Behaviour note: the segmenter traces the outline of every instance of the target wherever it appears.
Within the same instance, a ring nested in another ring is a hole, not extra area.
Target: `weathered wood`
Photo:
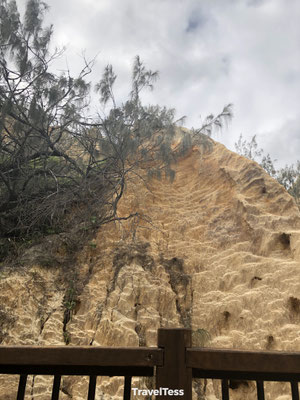
[[[97,377],[95,375],[91,375],[89,381],[88,398],[88,400],[94,400],[95,398],[96,387],[96,383]]]
[[[257,399],[260,400],[265,400],[264,391],[264,382],[262,381],[256,381],[257,391]]]
[[[229,388],[228,381],[227,379],[223,379],[221,383],[222,393],[222,400],[229,400]]]
[[[187,329],[158,329],[158,348],[111,348],[60,346],[35,347],[31,346],[0,346],[0,374],[20,374],[17,400],[24,400],[27,375],[54,375],[52,396],[51,400],[58,400],[61,375],[89,375],[90,379],[88,399],[91,400],[95,398],[96,376],[125,376],[124,399],[129,400],[131,393],[131,376],[153,376],[156,366],[156,389],[167,388],[173,390],[184,390],[184,396],[163,394],[156,399],[179,398],[183,400],[191,400],[192,377],[222,379],[222,395],[224,400],[229,399],[228,379],[249,380],[257,380],[257,395],[259,400],[264,400],[264,394],[263,381],[291,381],[292,400],[299,400],[298,382],[300,381],[300,352],[266,352],[235,350],[228,350],[201,348],[191,348],[191,331]]]
[[[0,346],[0,365],[44,365],[48,366],[55,365],[61,365],[102,366],[151,366],[162,365],[163,359],[162,349],[152,348],[103,348],[88,346],[47,346],[43,347],[37,346]]]
[[[59,375],[55,375],[54,377],[52,391],[52,395],[51,400],[59,400],[59,392],[61,380],[61,376]]]
[[[24,400],[25,390],[26,389],[27,375],[20,375],[18,388],[17,399],[18,400]]]
[[[235,372],[228,371],[212,370],[205,370],[193,368],[192,373],[193,378],[220,379],[240,380],[251,381],[255,381],[260,380],[265,381],[269,381],[288,382],[297,380],[300,381],[300,374],[282,374],[278,373],[274,374],[274,373],[270,374],[266,373],[244,372],[233,371]]]
[[[243,351],[241,350],[228,350],[201,348],[191,348],[187,350],[187,366],[193,368],[193,377],[223,378],[227,377],[233,379],[264,380],[287,381],[300,380],[300,353],[272,352]]]
[[[168,388],[172,390],[183,390],[185,395],[174,395],[170,396],[166,395],[157,396],[156,399],[171,399],[192,400],[192,372],[191,368],[188,368],[186,364],[186,348],[191,346],[191,330],[185,329],[158,329],[158,346],[164,349],[164,365],[156,368],[156,389],[164,388]]]
[[[291,381],[293,382],[289,382],[291,383],[292,399],[293,400],[299,400],[299,395],[298,382],[295,381]]]
[[[78,375],[85,376],[89,375],[106,376],[125,376],[129,375],[134,376],[154,376],[154,367],[133,367],[130,365],[120,367],[118,366],[99,366],[53,365],[49,366],[43,365],[0,365],[0,374],[13,374],[18,375],[22,374],[35,375]]]
[[[123,400],[130,400],[131,396],[131,383],[132,377],[130,376],[125,376],[124,379],[124,385]]]

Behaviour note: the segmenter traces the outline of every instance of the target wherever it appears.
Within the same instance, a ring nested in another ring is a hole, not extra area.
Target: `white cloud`
[[[296,0],[261,0],[160,0],[145,1],[139,0],[48,0],[51,9],[46,21],[54,22],[55,40],[56,44],[69,43],[68,58],[71,70],[78,71],[81,60],[79,55],[84,48],[89,58],[100,52],[92,79],[99,79],[105,64],[112,63],[118,76],[116,83],[118,96],[124,97],[129,92],[130,70],[134,56],[139,54],[149,68],[160,72],[160,78],[153,93],[145,94],[145,100],[176,108],[178,116],[188,115],[187,126],[200,125],[199,115],[219,112],[226,103],[233,102],[235,106],[235,117],[231,127],[221,140],[231,148],[241,132],[247,137],[257,134],[271,154],[280,146],[279,157],[295,161],[300,153],[297,126],[288,129],[292,121],[300,121],[299,101],[300,95],[300,3]],[[293,140],[293,152],[289,146],[282,147],[277,139],[285,129],[287,142]]]

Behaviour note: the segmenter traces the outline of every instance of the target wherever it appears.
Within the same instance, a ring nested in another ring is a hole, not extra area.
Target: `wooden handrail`
[[[50,366],[54,365],[69,366],[113,366],[120,367],[129,365],[135,367],[143,366],[146,367],[151,367],[163,364],[163,350],[159,348],[144,347],[134,348],[125,347],[120,348],[114,347],[75,346],[0,346],[0,365],[20,365],[18,366],[27,365]]]
[[[203,348],[191,348],[191,329],[179,329],[158,329],[158,347],[141,347],[137,348],[81,346],[0,346],[0,374],[19,374],[20,378],[17,399],[23,400],[27,376],[31,374],[48,375],[54,375],[52,395],[52,400],[59,400],[60,380],[62,375],[86,375],[90,376],[88,399],[94,399],[96,387],[97,376],[124,376],[124,400],[130,399],[131,391],[131,376],[156,376],[156,392],[160,388],[168,388],[172,391],[177,390],[185,391],[183,396],[159,394],[156,399],[169,399],[192,400],[192,378],[209,378],[222,380],[222,399],[230,399],[229,383],[231,379],[256,381],[258,400],[264,399],[264,381],[289,381],[291,385],[292,400],[299,400],[298,382],[300,382],[300,352],[251,351]]]
[[[187,366],[193,368],[193,377],[202,377],[223,379],[225,377],[234,379],[259,380],[289,381],[300,380],[300,352],[276,352],[235,350],[202,348],[189,348],[186,353],[187,357]]]

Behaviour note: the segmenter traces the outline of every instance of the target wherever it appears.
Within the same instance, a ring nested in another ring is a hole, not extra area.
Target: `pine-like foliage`
[[[103,77],[96,87],[96,91],[100,94],[100,100],[103,105],[107,105],[110,100],[112,107],[106,116],[99,116],[99,129],[101,133],[100,147],[102,151],[101,157],[112,159],[115,166],[118,170],[120,176],[120,180],[125,182],[125,176],[139,173],[138,168],[147,168],[149,177],[158,177],[164,174],[168,176],[172,176],[172,172],[171,165],[174,160],[174,156],[172,152],[171,145],[175,132],[174,111],[156,106],[143,106],[140,99],[140,94],[143,89],[148,88],[152,89],[152,85],[158,74],[146,69],[138,56],[134,59],[132,79],[132,89],[130,93],[129,99],[117,108],[113,92],[113,84],[116,78],[111,65],[106,68]]]
[[[241,134],[237,143],[235,143],[235,148],[237,153],[247,158],[258,162],[261,167],[272,177],[278,181],[288,192],[288,193],[294,197],[298,206],[300,205],[300,161],[297,161],[296,167],[294,164],[288,165],[282,168],[278,169],[275,168],[275,164],[276,160],[272,160],[270,154],[264,155],[264,149],[259,149],[257,142],[255,134],[249,142],[244,140],[242,134]]]
[[[132,72],[132,86],[127,102],[120,104],[116,101],[113,91],[116,76],[111,65],[107,66],[95,89],[106,112],[87,119],[91,85],[86,81],[94,63],[84,60],[84,66],[77,77],[72,77],[68,70],[57,75],[50,68],[51,62],[64,52],[58,49],[50,53],[50,43],[54,27],[43,27],[43,20],[47,6],[42,0],[28,0],[24,16],[21,20],[15,0],[0,0],[0,221],[0,237],[10,240],[17,240],[37,234],[60,232],[75,226],[87,229],[118,219],[117,207],[129,179],[160,177],[174,178],[175,173],[172,167],[177,157],[197,142],[210,143],[209,136],[213,127],[220,127],[225,119],[230,116],[230,106],[225,107],[222,113],[216,117],[209,116],[200,129],[194,130],[192,134],[185,133],[178,152],[171,147],[178,121],[174,120],[175,111],[164,107],[141,104],[141,90],[151,89],[159,74],[147,69],[138,56],[134,60]]]
[[[70,144],[74,142],[74,136],[67,132],[75,130],[82,113],[87,104],[87,97],[90,88],[83,78],[90,72],[90,64],[86,64],[77,78],[72,78],[68,71],[58,76],[48,70],[51,61],[62,54],[58,49],[50,55],[49,49],[52,32],[52,26],[46,28],[42,26],[44,12],[47,8],[46,4],[38,0],[28,0],[23,20],[21,20],[15,1],[0,0],[0,135],[0,232],[5,235],[19,235],[31,231],[40,230],[59,220],[71,203],[80,197],[80,187],[85,176],[86,169],[80,161],[80,155],[71,154],[69,150]]]

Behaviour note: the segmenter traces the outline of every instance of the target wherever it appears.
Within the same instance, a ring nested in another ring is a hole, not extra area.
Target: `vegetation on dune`
[[[23,18],[21,18],[15,0],[0,0],[0,218],[0,233],[3,257],[13,249],[16,243],[23,240],[29,241],[36,236],[65,231],[75,226],[88,230],[119,219],[117,209],[128,179],[132,177],[146,179],[163,175],[173,179],[175,174],[172,165],[178,156],[182,154],[195,142],[209,143],[209,137],[214,127],[221,127],[224,120],[231,117],[231,105],[226,106],[218,116],[209,115],[200,129],[193,130],[191,135],[183,134],[184,138],[176,152],[172,151],[171,146],[176,127],[182,119],[175,121],[175,110],[164,107],[142,104],[140,95],[143,89],[151,89],[159,74],[147,69],[138,56],[134,60],[132,74],[132,89],[126,102],[119,105],[114,96],[113,87],[116,77],[111,64],[106,67],[102,77],[95,87],[101,105],[109,111],[92,116],[88,116],[91,85],[87,80],[95,61],[84,60],[84,65],[79,75],[73,78],[68,70],[58,74],[51,69],[51,63],[63,54],[62,50],[49,51],[54,26],[43,27],[43,19],[48,6],[40,0],[28,0]],[[142,166],[148,173],[148,177],[140,174]]]
[[[300,205],[300,161],[297,161],[296,165],[286,165],[285,167],[278,169],[275,168],[275,164],[276,160],[272,160],[270,154],[264,155],[264,149],[259,149],[257,144],[256,135],[254,135],[250,141],[246,141],[241,134],[239,138],[238,142],[235,143],[235,148],[237,153],[247,158],[258,162],[265,170],[268,174],[279,182],[288,192],[288,193],[294,197],[299,208]]]

